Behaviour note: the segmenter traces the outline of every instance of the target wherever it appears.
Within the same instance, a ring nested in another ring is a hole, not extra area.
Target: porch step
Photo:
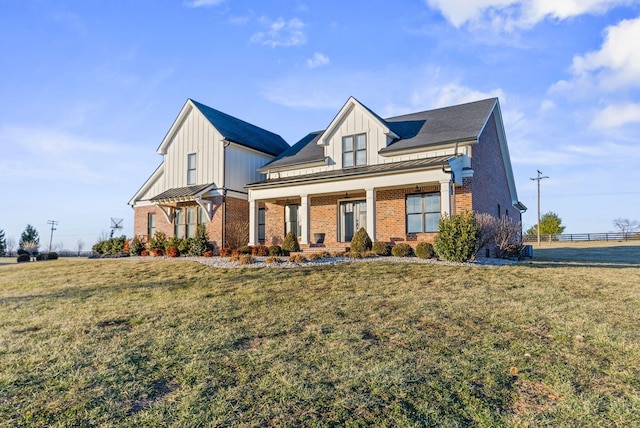
[[[317,253],[325,251],[330,253],[337,252],[345,252],[350,245],[332,245],[326,246],[323,244],[309,244],[307,245],[301,245],[301,252],[309,254],[312,253]]]

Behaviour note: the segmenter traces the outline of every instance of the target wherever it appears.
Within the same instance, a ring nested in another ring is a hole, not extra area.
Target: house
[[[297,235],[303,250],[324,249],[346,249],[358,228],[364,227],[373,241],[404,242],[414,246],[418,241],[433,241],[438,227],[438,219],[442,216],[472,210],[500,217],[506,216],[519,222],[526,207],[518,200],[499,103],[495,98],[384,119],[351,96],[324,131],[310,133],[293,146],[258,169],[266,178],[247,184],[250,228],[249,244],[279,244],[289,231]]]
[[[160,165],[128,203],[134,208],[134,234],[149,239],[158,231],[181,238],[194,237],[199,224],[205,224],[210,240],[218,246],[246,244],[249,220],[249,205],[246,184],[259,181],[264,177],[257,170],[290,147],[280,136],[194,101],[189,98],[156,151],[164,158]]]

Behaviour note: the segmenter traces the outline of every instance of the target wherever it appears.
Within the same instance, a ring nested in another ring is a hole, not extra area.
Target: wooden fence
[[[619,241],[640,240],[640,233],[625,233],[617,232],[615,233],[591,233],[567,234],[541,235],[540,239],[544,242],[560,241],[569,242],[605,241]],[[537,235],[526,235],[522,238],[524,242],[537,242]]]

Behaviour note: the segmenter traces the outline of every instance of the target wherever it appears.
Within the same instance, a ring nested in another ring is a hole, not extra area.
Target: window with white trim
[[[176,238],[183,239],[185,236],[185,220],[184,211],[181,207],[175,210],[174,223],[174,234]]]
[[[440,193],[424,193],[422,194],[411,194],[406,196],[406,221],[407,233],[414,233],[437,232],[440,216]]]
[[[360,134],[342,137],[343,163],[342,162],[343,168],[366,165],[367,161],[367,149],[366,134]]]
[[[195,185],[196,183],[196,155],[197,154],[193,153],[192,154],[188,154],[187,159],[187,185]]]
[[[258,240],[262,242],[263,241],[265,240],[266,214],[266,209],[264,208],[259,208],[258,211]]]
[[[148,218],[147,231],[148,239],[151,239],[155,233],[156,229],[156,214],[154,213],[150,213],[148,214]]]
[[[285,235],[289,233],[289,232],[293,232],[296,237],[301,237],[301,224],[299,216],[299,211],[300,205],[295,204],[285,205]]]

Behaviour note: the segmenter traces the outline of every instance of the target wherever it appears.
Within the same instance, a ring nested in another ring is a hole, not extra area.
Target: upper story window
[[[196,183],[196,155],[197,154],[193,153],[192,154],[188,154],[187,161],[187,185],[195,185]]]
[[[350,167],[366,165],[367,149],[366,134],[361,134],[342,137],[343,160],[343,167]]]

